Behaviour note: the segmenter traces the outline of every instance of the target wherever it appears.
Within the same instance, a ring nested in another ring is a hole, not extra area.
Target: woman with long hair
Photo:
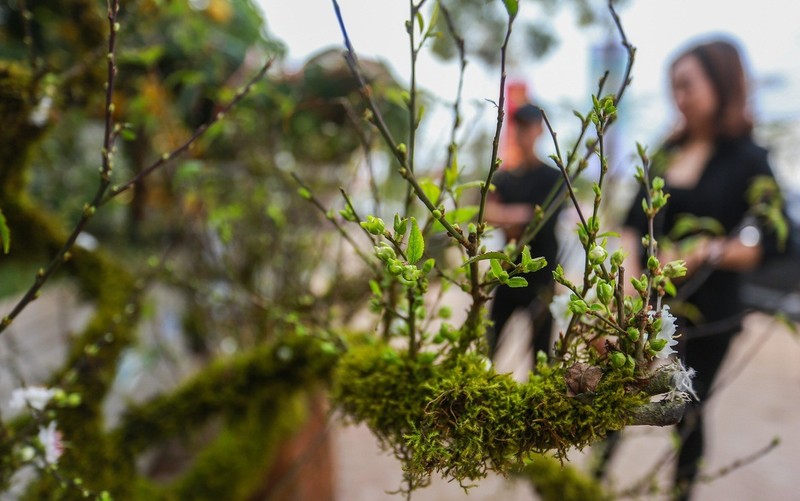
[[[747,81],[739,51],[731,41],[715,40],[694,46],[680,53],[670,66],[669,74],[673,99],[679,113],[679,123],[652,160],[650,177],[661,176],[665,181],[665,193],[669,194],[667,206],[657,215],[654,224],[661,262],[677,259],[686,260],[687,274],[677,285],[676,298],[664,298],[679,318],[680,346],[678,353],[686,365],[696,371],[694,386],[699,402],[690,404],[678,429],[680,442],[675,482],[675,499],[688,499],[704,449],[702,404],[709,398],[712,384],[734,337],[741,330],[743,309],[739,296],[741,274],[756,267],[765,253],[773,252],[775,238],[751,218],[751,203],[747,195],[750,184],[761,176],[773,177],[765,150],[754,143],[752,137],[753,122],[748,104]],[[623,246],[633,254],[626,264],[626,276],[639,277],[645,257],[641,238],[648,234],[648,221],[641,206],[642,193],[635,200],[624,224]]]

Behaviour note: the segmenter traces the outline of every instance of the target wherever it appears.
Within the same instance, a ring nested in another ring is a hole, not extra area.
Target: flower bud
[[[681,277],[686,275],[687,271],[686,265],[684,260],[675,260],[677,261],[672,261],[664,265],[662,272],[666,277],[671,278]]]
[[[624,367],[626,362],[626,358],[627,358],[625,354],[621,352],[615,352],[610,355],[609,361],[610,365],[615,369],[620,369]]]
[[[602,246],[596,245],[589,251],[589,259],[591,263],[595,264],[599,264],[604,262],[608,255],[608,253]]]
[[[601,282],[597,284],[597,294],[598,298],[602,304],[606,305],[610,304],[613,297],[614,291],[612,285],[606,282]]]
[[[638,280],[634,278],[631,278],[630,281],[633,286],[635,290],[641,294],[645,294],[647,287],[647,277],[644,275],[642,275],[641,279]]]
[[[668,340],[666,339],[656,338],[658,339],[654,339],[650,340],[649,345],[650,343],[650,349],[657,353],[664,349],[666,347]]]
[[[624,260],[625,255],[624,250],[620,249],[611,254],[611,264],[616,267],[619,268],[622,264]]]
[[[382,235],[385,229],[385,225],[384,221],[380,218],[372,216],[367,216],[367,221],[359,223],[361,226],[371,234],[376,235]]]
[[[587,312],[589,308],[585,301],[579,298],[578,299],[574,299],[570,301],[569,305],[569,309],[572,313],[576,314],[581,315]]]
[[[395,251],[391,247],[384,243],[380,245],[375,247],[375,252],[377,257],[382,261],[387,262],[392,259],[396,258]]]
[[[402,273],[403,278],[408,281],[412,281],[418,279],[419,270],[415,267],[417,266],[409,265],[403,268]]]

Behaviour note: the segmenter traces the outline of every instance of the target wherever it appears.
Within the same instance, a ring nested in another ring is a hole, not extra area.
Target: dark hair
[[[543,116],[541,108],[532,104],[528,103],[521,106],[512,114],[512,121],[518,125],[531,125],[541,123]]]
[[[715,40],[694,46],[684,51],[674,59],[670,67],[672,73],[678,62],[688,57],[695,57],[714,88],[718,103],[714,125],[714,136],[719,139],[731,139],[750,136],[753,128],[753,122],[747,102],[747,86],[746,77],[740,53],[735,44],[725,40]],[[678,144],[687,139],[687,132],[685,128],[677,131],[672,135],[668,143]]]

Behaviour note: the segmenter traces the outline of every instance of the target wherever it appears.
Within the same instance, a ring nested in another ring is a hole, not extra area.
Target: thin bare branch
[[[356,53],[350,40],[337,0],[332,0],[336,17],[343,37],[346,50],[344,54],[345,59],[351,71],[356,78],[359,86],[359,90],[364,98],[372,115],[373,123],[377,128],[393,155],[400,165],[399,173],[412,187],[417,196],[431,213],[435,213],[438,209],[425,193],[413,173],[409,170],[407,162],[407,149],[401,148],[392,135],[365,79],[359,65]],[[442,216],[439,220],[446,230],[448,234],[466,248],[469,248],[470,244],[461,231],[458,230]]]

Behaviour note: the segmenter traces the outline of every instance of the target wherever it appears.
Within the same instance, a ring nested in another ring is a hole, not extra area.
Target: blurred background
[[[335,332],[374,329],[366,271],[322,214],[297,195],[297,175],[324,208],[343,209],[340,187],[346,188],[360,214],[378,214],[388,221],[402,204],[406,186],[373,129],[362,123],[364,107],[342,55],[342,37],[331,2],[323,0],[132,0],[122,4],[114,119],[129,124],[120,138],[114,183],[134,178],[167,151],[178,147],[242,87],[268,57],[276,58],[264,82],[184,155],[102,208],[77,243],[76,260],[87,259],[91,266],[68,266],[0,338],[0,408],[4,417],[14,415],[7,402],[14,387],[52,383],[97,400],[58,420],[70,444],[63,467],[139,499],[390,499],[401,478],[398,462],[384,454],[366,427],[346,427],[330,417],[318,386],[330,378],[330,354],[341,346]],[[1,0],[0,5],[0,102],[15,105],[0,107],[0,207],[11,225],[11,253],[0,256],[0,307],[8,312],[62,242],[96,188],[103,125],[105,2],[90,0]],[[609,195],[609,218],[618,217],[635,192],[631,176],[636,141],[656,148],[675,122],[665,73],[673,54],[696,39],[719,33],[739,40],[749,65],[757,140],[767,148],[796,222],[800,220],[800,39],[791,1],[765,0],[757,3],[625,0],[617,5],[628,38],[637,48],[633,77],[610,142],[615,188]],[[798,344],[788,328],[759,312],[750,316],[726,374],[730,380],[711,410],[719,430],[710,454],[709,472],[749,455],[779,435],[784,444],[751,466],[703,487],[699,499],[791,499],[795,492],[794,465],[800,462]],[[564,144],[579,133],[572,110],[588,111],[599,78],[607,68],[618,80],[626,59],[604,2],[542,0],[523,3],[508,56],[508,89],[543,106]],[[459,165],[466,180],[480,179],[488,166],[499,91],[499,52],[505,13],[499,0],[452,1],[454,21],[466,41],[466,68],[458,134]],[[341,0],[342,16],[391,128],[398,136],[409,133],[404,91],[411,80],[406,1]],[[420,53],[416,71],[425,116],[418,135],[417,162],[420,175],[435,178],[445,166],[459,76],[457,51],[445,35],[430,41]],[[799,265],[790,257],[752,275],[747,303],[764,311],[782,311],[800,320]],[[628,452],[614,466],[615,488],[651,470],[670,445],[669,430],[633,430]],[[57,481],[29,470],[2,481],[9,498],[45,499]],[[492,476],[467,499],[530,499],[535,496],[530,485]],[[414,499],[466,499],[458,486],[440,480]],[[525,376],[526,353],[507,345],[500,368]],[[455,322],[463,312],[464,295],[447,293]],[[552,153],[551,141],[539,143],[542,158]],[[305,347],[306,338],[318,339],[324,349]],[[436,243],[432,238],[428,251],[439,258]],[[577,465],[588,460],[576,451]]]

